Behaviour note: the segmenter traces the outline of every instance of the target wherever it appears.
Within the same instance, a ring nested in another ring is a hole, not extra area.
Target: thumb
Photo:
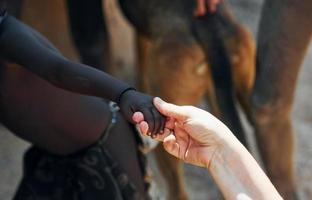
[[[179,106],[172,104],[168,103],[164,101],[158,97],[155,97],[154,100],[154,104],[156,108],[157,108],[160,113],[167,117],[175,118],[176,120],[183,121],[186,119],[187,115],[186,116],[186,111],[180,106]]]

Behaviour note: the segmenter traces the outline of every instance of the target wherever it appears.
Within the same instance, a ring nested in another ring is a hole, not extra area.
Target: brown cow
[[[257,65],[257,73],[255,86],[252,93],[251,99],[252,121],[256,131],[258,145],[267,171],[273,182],[281,193],[284,198],[289,199],[296,199],[298,198],[295,192],[295,187],[293,155],[294,144],[290,117],[298,73],[311,39],[312,32],[311,23],[311,14],[312,2],[308,0],[301,1],[291,0],[266,0],[263,7],[260,24],[258,38]],[[205,8],[206,4],[216,3],[219,1],[203,0],[197,0],[198,5],[196,13],[200,15],[205,14]]]
[[[290,116],[298,73],[312,34],[311,16],[312,4],[310,0],[266,0],[262,12],[258,37],[257,66],[257,73],[255,83],[250,101],[252,115],[248,112],[249,117],[255,128],[258,145],[268,174],[284,198],[289,199],[295,199],[295,189],[293,155],[293,137]],[[149,36],[149,42],[141,35],[139,41],[141,48],[141,63],[145,63],[146,49],[150,46],[160,46],[161,41],[156,41],[154,36],[167,29],[162,22],[167,22],[167,28],[175,27],[179,26],[178,31],[184,28],[182,19],[189,19],[193,8],[192,1],[175,1],[165,2],[162,8],[162,1],[131,1],[120,0],[125,12],[142,35]],[[188,12],[188,16],[183,15],[172,15],[172,13],[176,13],[180,10]],[[241,88],[245,88],[244,94],[248,94],[251,84],[247,84]],[[180,31],[180,37],[188,37],[184,31]],[[147,77],[142,77],[145,79],[144,84],[147,85]],[[252,82],[251,76],[245,81]],[[244,99],[243,95],[239,95],[239,99]],[[194,83],[202,86],[200,81]],[[248,109],[246,101],[243,106]],[[195,66],[201,66],[199,61]],[[145,68],[141,68],[140,71],[144,72]],[[179,50],[176,55],[181,54]],[[175,6],[170,8],[170,4]],[[211,105],[216,105],[216,103],[211,103]]]
[[[298,74],[312,36],[312,1],[308,0],[266,0],[262,12],[258,36],[257,61],[257,73],[250,101],[258,146],[268,174],[274,184],[285,199],[297,199],[295,192],[294,161],[294,143],[292,126],[290,117],[294,96]]]
[[[198,40],[190,30],[183,30],[179,21],[175,24],[168,20],[168,25],[172,28],[158,37],[141,34],[138,41],[140,60],[141,86],[144,91],[163,98],[170,102],[181,105],[189,104],[193,105],[197,105],[206,94],[212,112],[225,120],[237,134],[241,141],[245,141],[242,129],[239,127],[241,123],[232,118],[238,117],[237,113],[233,112],[226,104],[234,104],[235,95],[238,99],[243,108],[248,109],[247,100],[253,85],[255,64],[255,45],[251,34],[247,29],[234,21],[228,10],[223,10],[221,14],[222,18],[226,24],[220,31],[220,41],[224,46],[225,50],[223,53],[229,58],[231,75],[228,80],[222,80],[212,76],[213,65],[212,58],[209,54],[214,53],[202,47],[202,40]],[[160,169],[170,184],[177,184],[177,188],[169,187],[169,199],[187,199],[182,178],[178,175],[183,172],[180,165],[176,159],[168,156],[160,145],[156,150],[156,156]],[[220,89],[220,96],[216,96],[217,86],[221,81],[227,81],[232,87]],[[211,24],[208,19],[200,25],[209,27]],[[217,42],[211,38],[204,42],[211,43]],[[220,63],[216,68],[228,67]],[[224,59],[224,55],[213,54],[217,56]],[[159,21],[153,19],[155,24]],[[226,70],[219,69],[226,73]]]

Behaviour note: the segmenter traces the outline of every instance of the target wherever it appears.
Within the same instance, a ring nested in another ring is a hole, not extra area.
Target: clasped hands
[[[153,102],[158,111],[167,118],[165,125],[164,131],[153,136],[155,140],[162,141],[166,151],[176,157],[183,160],[188,163],[203,167],[209,167],[210,163],[214,156],[224,149],[225,141],[228,141],[229,137],[233,137],[233,135],[229,129],[220,121],[208,112],[192,106],[179,106],[165,102],[156,96]],[[144,116],[140,111],[133,114],[133,119],[142,135],[152,136],[148,131],[149,130],[148,123],[144,120]]]

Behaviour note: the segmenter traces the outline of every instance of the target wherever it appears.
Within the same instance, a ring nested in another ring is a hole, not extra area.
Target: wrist
[[[209,170],[221,164],[227,163],[233,158],[236,156],[245,148],[239,141],[232,133],[231,133],[224,137],[220,140],[219,144],[215,149],[212,155],[210,150],[210,155],[208,154],[209,150],[206,154],[205,159],[206,168]]]
[[[256,199],[260,197],[263,199],[282,199],[268,178],[255,160],[245,147],[244,147],[233,135],[234,139],[226,142],[226,146],[222,148],[214,155],[209,164],[208,169],[213,178],[219,187],[225,199],[237,199],[239,195],[244,195],[250,199]]]
[[[128,87],[124,89],[123,89],[115,99],[115,102],[119,105],[122,99],[125,95],[127,93],[130,91],[135,91],[137,90],[133,87]]]

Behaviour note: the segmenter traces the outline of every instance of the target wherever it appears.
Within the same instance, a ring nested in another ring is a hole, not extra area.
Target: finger
[[[149,126],[148,128],[148,125],[146,121],[143,121],[139,123],[138,126],[139,132],[144,135],[147,136]]]
[[[201,16],[205,15],[206,11],[206,6],[205,1],[207,0],[197,0],[197,5],[195,11],[195,16]]]
[[[157,134],[155,138],[152,138],[158,141],[162,141],[160,142],[165,141],[163,140],[171,134],[173,133],[169,130],[170,129],[165,128],[163,134]]]
[[[160,129],[159,132],[161,134],[165,133],[164,132],[165,127],[167,119],[166,117],[162,116],[161,119],[160,123],[161,123]]]
[[[155,98],[154,99],[154,104],[158,111],[162,114],[167,117],[172,117],[176,119],[176,120],[180,120],[184,121],[186,118],[187,117],[186,112],[183,108],[183,107],[168,103],[164,101],[157,97]]]
[[[135,123],[139,123],[143,121],[144,121],[144,117],[143,113],[139,112],[135,112],[132,117],[132,119]]]
[[[150,137],[150,135],[154,129],[154,119],[153,115],[149,109],[145,108],[141,110],[143,111],[142,112],[144,116],[144,121],[146,121],[148,125],[148,131],[147,135],[149,135]]]
[[[160,133],[161,125],[161,119],[162,117],[160,113],[154,108],[152,108],[151,111],[154,118],[154,130],[152,131],[152,135],[155,136],[156,134]]]
[[[165,138],[164,137],[163,145],[166,151],[170,154],[178,158],[179,158],[179,145],[176,141],[176,137],[172,134],[170,134],[170,135]]]
[[[174,129],[176,120],[173,118],[167,118],[166,121],[165,128],[172,129],[170,130]]]
[[[159,127],[156,133],[159,134],[163,134],[165,127],[167,118],[161,114],[158,110],[155,109],[155,110],[157,113],[159,117],[158,119],[159,123]]]
[[[127,108],[121,107],[121,111],[126,120],[133,124],[137,123],[133,120],[133,118],[134,112],[129,108]]]

